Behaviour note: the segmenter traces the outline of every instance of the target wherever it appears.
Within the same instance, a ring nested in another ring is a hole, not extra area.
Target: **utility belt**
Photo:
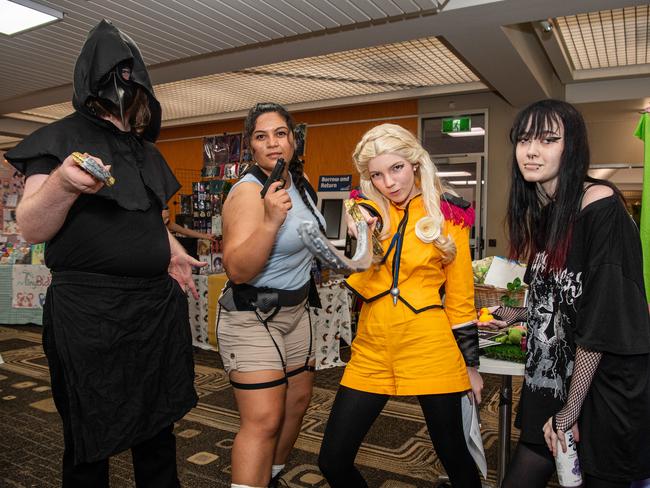
[[[227,283],[224,291],[218,302],[226,311],[254,311],[258,310],[263,313],[267,313],[278,307],[285,307],[299,305],[309,298],[309,305],[318,308],[321,306],[315,283],[312,278],[300,288],[295,290],[287,290],[264,287],[257,287],[247,284],[235,284],[229,281]]]

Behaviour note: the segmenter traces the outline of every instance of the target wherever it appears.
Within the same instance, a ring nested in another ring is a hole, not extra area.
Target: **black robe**
[[[133,42],[108,22],[103,21],[90,32],[75,66],[73,114],[38,130],[5,155],[10,164],[28,176],[49,173],[74,151],[86,152],[109,164],[116,181],[113,187],[104,187],[95,194],[83,194],[77,198],[56,235],[46,243],[46,264],[51,268],[53,277],[44,308],[44,347],[49,361],[54,401],[63,419],[66,444],[73,446],[75,463],[98,461],[152,437],[188,412],[196,404],[197,398],[193,385],[194,371],[187,300],[179,285],[167,273],[170,257],[169,237],[159,212],[180,185],[154,144],[160,130],[160,105],[156,99],[141,55]],[[87,99],[97,93],[99,80],[123,60],[133,60],[132,79],[146,90],[152,120],[141,137],[118,129],[111,123],[96,117],[86,106]]]

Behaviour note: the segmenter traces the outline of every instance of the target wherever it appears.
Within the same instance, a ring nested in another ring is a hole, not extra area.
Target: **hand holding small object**
[[[494,316],[490,313],[489,309],[484,307],[480,309],[479,322],[489,322],[493,320],[494,320]]]
[[[493,306],[491,307],[485,307],[480,309],[479,314],[478,320],[476,322],[477,326],[483,329],[494,330],[499,330],[503,328],[507,327],[507,323],[494,317],[492,314],[499,306]]]
[[[346,211],[345,216],[349,236],[350,235],[356,239],[358,238],[357,223],[365,221],[368,227],[372,237],[372,244],[373,254],[376,256],[382,256],[384,251],[379,238],[379,232],[377,229],[378,218],[369,215],[368,211],[359,206],[354,200],[350,199],[344,201]]]
[[[276,181],[269,186],[269,190],[266,194],[263,201],[264,202],[265,220],[272,225],[277,228],[281,226],[286,218],[288,212],[292,207],[291,199],[287,191],[280,188],[284,185],[282,181]]]
[[[63,160],[62,164],[52,173],[51,178],[56,179],[65,191],[74,194],[93,194],[100,190],[106,184],[89,173],[80,166],[75,159],[75,154],[71,154]],[[103,167],[108,169],[111,166],[104,166],[100,159],[95,157],[94,160]],[[82,154],[83,157],[89,156],[86,154]]]
[[[87,154],[88,153],[73,152],[72,157],[77,165],[110,188],[115,182],[115,178],[110,173],[108,167],[104,166],[98,158],[94,158]]]

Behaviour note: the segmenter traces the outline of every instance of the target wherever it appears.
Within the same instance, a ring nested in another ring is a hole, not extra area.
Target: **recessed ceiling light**
[[[437,173],[439,177],[464,177],[471,176],[471,173],[466,171],[440,171]]]
[[[477,181],[475,180],[452,180],[454,181],[449,181],[450,184],[457,186],[471,186],[476,185]]]
[[[38,4],[29,0],[0,0],[0,33],[7,35],[12,35],[63,19],[64,13],[43,5]]]

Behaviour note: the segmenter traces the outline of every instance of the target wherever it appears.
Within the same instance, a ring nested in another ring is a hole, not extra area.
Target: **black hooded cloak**
[[[126,210],[147,210],[151,203],[146,188],[150,188],[162,205],[181,187],[154,144],[159,134],[161,123],[161,108],[156,98],[143,60],[139,50],[133,41],[104,19],[89,34],[75,65],[73,105],[75,109],[74,113],[34,132],[16,147],[6,153],[5,158],[20,172],[28,175],[30,162],[43,157],[55,157],[60,163],[74,151],[87,152],[102,159],[105,164],[110,164],[112,173],[116,179],[115,186],[102,188],[96,195],[115,201]],[[86,105],[86,101],[97,94],[100,80],[118,64],[129,59],[133,64],[131,80],[146,90],[152,119],[141,137],[121,131],[108,121],[100,119],[90,112]]]
[[[48,174],[74,151],[86,152],[109,164],[117,182],[111,187],[104,187],[93,195],[81,195],[70,210],[63,226],[57,234],[46,246],[45,263],[53,270],[82,270],[115,275],[138,276],[154,276],[165,271],[169,262],[169,249],[166,239],[166,230],[159,215],[169,199],[181,187],[154,143],[159,134],[161,122],[161,111],[139,49],[132,40],[104,19],[89,34],[75,65],[73,104],[76,112],[36,131],[4,156],[18,170],[28,176],[35,174]],[[101,79],[122,61],[132,61],[131,80],[145,89],[152,118],[141,136],[119,130],[110,122],[99,118],[87,108],[86,103],[90,97],[96,97]]]
[[[46,245],[45,262],[52,271],[52,283],[48,290],[43,312],[43,345],[49,362],[53,397],[63,421],[66,446],[73,446],[75,463],[98,461],[151,438],[187,413],[196,403],[197,397],[193,387],[194,371],[187,298],[176,281],[166,272],[171,258],[168,234],[161,215],[162,207],[178,189],[179,184],[154,144],[160,129],[161,112],[141,55],[135,43],[107,21],[101,21],[89,34],[76,63],[74,74],[74,113],[35,132],[6,154],[7,160],[25,175],[48,174],[74,151],[86,152],[111,165],[116,182],[94,194],[81,194],[70,209],[60,230]],[[99,81],[119,63],[126,60],[133,62],[131,79],[145,89],[152,118],[142,137],[118,129],[111,123],[94,116],[86,106],[86,100],[97,93]]]

